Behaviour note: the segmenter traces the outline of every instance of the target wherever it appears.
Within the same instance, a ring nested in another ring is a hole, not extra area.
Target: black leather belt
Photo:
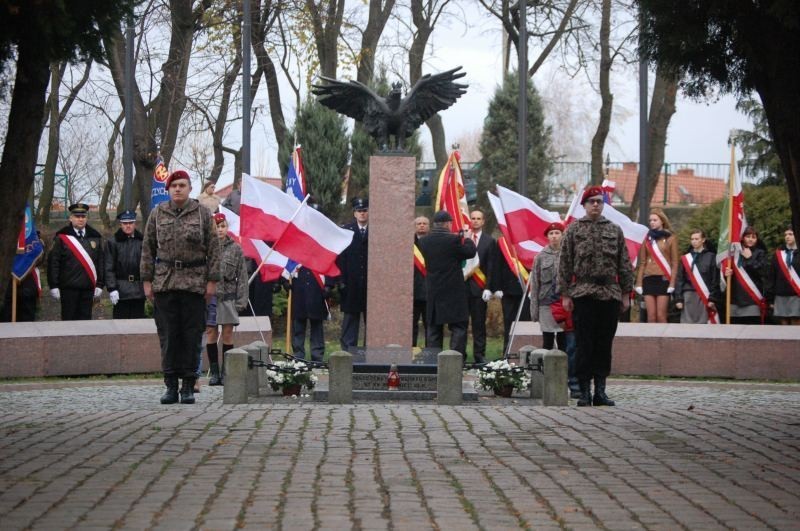
[[[126,279],[130,282],[137,282],[140,280],[134,275],[128,275],[128,279]]]
[[[190,261],[172,260],[165,260],[158,258],[156,260],[157,263],[162,263],[177,270],[188,268],[203,266],[206,264],[206,259]]]

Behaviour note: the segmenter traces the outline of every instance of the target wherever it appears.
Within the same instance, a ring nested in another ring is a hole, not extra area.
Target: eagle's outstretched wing
[[[363,123],[367,111],[373,112],[377,109],[385,114],[390,112],[384,100],[367,86],[357,81],[342,82],[332,78],[319,76],[326,84],[312,86],[312,93],[316,96],[318,103]]]
[[[408,130],[414,130],[420,126],[437,112],[447,109],[462,95],[466,93],[467,85],[453,82],[465,76],[466,72],[458,72],[461,68],[460,66],[451,70],[432,75],[428,74],[420,78],[406,97],[401,103],[400,111],[406,118],[407,123],[412,125]]]

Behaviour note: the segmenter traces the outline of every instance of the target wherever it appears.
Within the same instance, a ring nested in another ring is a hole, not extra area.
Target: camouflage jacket
[[[190,199],[183,209],[178,209],[171,200],[161,203],[150,213],[145,230],[140,268],[142,281],[151,281],[154,293],[177,290],[205,294],[207,281],[220,281],[220,248],[213,221],[212,214],[195,200]]]
[[[631,292],[633,282],[633,273],[623,233],[620,227],[603,217],[593,221],[587,216],[569,225],[563,237],[559,267],[559,292],[572,298],[589,297],[601,300],[622,300],[622,294]]]
[[[242,249],[231,237],[227,236],[219,241],[220,248],[221,282],[217,287],[217,300],[234,300],[236,308],[241,311],[246,308],[248,297],[248,273]]]

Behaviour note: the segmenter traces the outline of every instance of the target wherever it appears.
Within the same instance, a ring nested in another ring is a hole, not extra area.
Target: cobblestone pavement
[[[159,406],[160,387],[154,382],[1,385],[0,392],[5,412],[0,423],[0,529],[459,529],[800,529],[800,385],[617,381],[609,382],[609,393],[620,405],[614,408],[544,408],[524,399],[500,400],[484,396],[476,406],[440,407],[428,404],[362,404],[336,407],[271,396],[250,405],[223,406],[220,388],[204,388],[195,406]]]

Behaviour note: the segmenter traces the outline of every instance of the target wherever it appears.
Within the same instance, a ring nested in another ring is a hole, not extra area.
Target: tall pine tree
[[[314,99],[307,99],[300,108],[293,128],[286,137],[287,141],[280,149],[281,172],[285,180],[295,136],[302,148],[303,160],[307,184],[307,192],[312,195],[312,201],[318,204],[321,211],[333,220],[337,219],[341,209],[341,198],[343,174],[347,162],[348,140],[345,118],[319,104]]]
[[[479,204],[488,208],[486,192],[494,189],[497,184],[516,190],[518,178],[518,136],[517,132],[518,108],[518,74],[512,73],[507,75],[502,86],[498,88],[490,103],[480,143],[480,150],[482,158],[479,168],[477,187]],[[547,184],[546,179],[552,169],[551,142],[551,128],[545,125],[541,100],[533,84],[529,82],[527,100],[528,115],[527,122],[528,156],[527,181],[527,196],[540,203],[547,195]]]

